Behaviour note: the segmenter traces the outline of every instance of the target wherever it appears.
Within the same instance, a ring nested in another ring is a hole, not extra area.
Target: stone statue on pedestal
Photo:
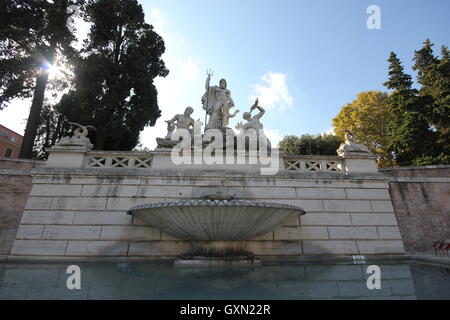
[[[216,129],[222,133],[223,141],[223,147],[226,149],[236,149],[237,143],[237,137],[233,129],[227,127],[229,124],[229,119],[235,117],[240,110],[236,110],[233,114],[229,112],[235,105],[230,92],[227,88],[227,83],[225,79],[221,79],[218,86],[211,86],[210,81],[213,74],[211,70],[208,70],[205,86],[206,91],[202,97],[201,101],[206,114],[205,122],[206,124],[204,133],[211,129]],[[157,149],[170,149],[177,145],[180,141],[172,141],[172,138],[177,129],[184,129],[189,130],[192,138],[192,147],[195,141],[200,141],[203,149],[216,139],[211,140],[208,134],[204,141],[201,129],[203,124],[199,120],[195,121],[190,116],[193,112],[192,108],[188,107],[183,114],[177,114],[172,119],[167,121],[167,135],[163,138],[157,138]],[[265,135],[260,120],[266,111],[260,105],[257,98],[254,104],[250,109],[250,112],[245,112],[242,118],[248,122],[244,124],[240,123],[236,127],[246,139],[246,150],[249,150],[249,141],[257,142],[257,146],[270,149],[270,142]],[[253,116],[250,114],[256,109],[260,112]],[[209,133],[214,134],[211,130]]]
[[[345,135],[345,142],[341,144],[338,150],[337,149],[337,153],[339,156],[360,155],[365,155],[370,154],[370,153],[369,149],[365,146],[361,144],[354,142],[354,137],[352,133],[348,130],[344,130]]]
[[[210,116],[205,128],[205,131],[209,129],[225,129],[229,122],[229,118],[234,117],[240,110],[235,111],[234,114],[230,114],[230,109],[235,105],[231,97],[231,92],[227,88],[227,83],[225,79],[221,79],[218,86],[210,86],[210,80],[212,75],[213,75],[212,71],[207,71],[207,77],[205,87],[206,91],[201,100],[203,105],[203,109],[206,110],[206,114]]]
[[[94,147],[93,146],[90,141],[91,140],[87,137],[88,135],[88,129],[96,130],[96,128],[92,126],[85,126],[77,123],[69,122],[67,123],[71,125],[78,127],[73,131],[73,136],[71,137],[67,136],[62,138],[57,142],[54,144],[57,146],[71,147],[78,146],[83,146],[90,150]]]

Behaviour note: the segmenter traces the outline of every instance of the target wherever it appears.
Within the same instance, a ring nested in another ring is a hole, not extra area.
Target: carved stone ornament
[[[337,149],[337,153],[339,156],[360,155],[366,155],[371,154],[368,148],[365,146],[361,144],[354,142],[354,135],[348,130],[344,130],[345,134],[345,142],[341,144],[338,150]]]
[[[93,146],[90,141],[91,140],[87,137],[88,135],[88,129],[96,130],[96,128],[92,126],[87,126],[81,125],[77,123],[67,122],[70,124],[78,127],[74,130],[72,138],[68,136],[61,138],[57,143],[56,141],[55,146],[73,147],[74,146],[83,146],[90,150],[94,147]]]

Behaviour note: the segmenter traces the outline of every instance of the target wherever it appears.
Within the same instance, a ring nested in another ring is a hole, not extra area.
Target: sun
[[[56,65],[49,65],[47,71],[48,73],[50,78],[56,78],[59,73],[59,67]]]
[[[67,72],[66,67],[65,69],[62,65],[57,64],[49,65],[49,66],[47,70],[49,75],[49,78],[54,79],[58,78],[65,77]]]
[[[63,64],[56,62],[52,64],[49,63],[45,63],[44,67],[48,74],[50,79],[64,78],[68,76],[67,75],[69,71]]]

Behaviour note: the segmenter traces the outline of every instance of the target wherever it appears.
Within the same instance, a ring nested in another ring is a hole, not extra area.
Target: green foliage
[[[433,127],[439,137],[437,143],[440,144],[447,154],[450,154],[450,52],[446,46],[441,46],[441,58],[435,57],[432,49],[433,45],[427,38],[422,49],[415,52],[413,69],[417,71],[417,79],[421,87],[419,91],[423,104],[423,113],[427,120]]]
[[[364,144],[379,158],[378,166],[433,164],[449,164],[450,143],[450,52],[444,45],[441,49],[441,58],[437,57],[433,53],[431,41],[426,40],[422,49],[415,52],[413,69],[417,72],[417,81],[421,85],[420,89],[413,88],[413,80],[411,76],[405,73],[401,62],[393,51],[388,59],[389,65],[389,79],[384,84],[387,88],[392,90],[389,94],[373,91],[369,91],[358,94],[357,99],[343,107],[337,116],[333,120],[336,136],[343,138],[343,130],[348,129],[354,133],[358,142]]]
[[[43,8],[44,4],[40,1],[10,0],[2,0],[0,3],[0,19],[2,23],[0,30],[0,110],[6,106],[9,101],[15,98],[26,98],[31,97],[35,79],[40,70],[40,61],[36,58],[40,56],[40,50],[44,45],[44,40],[42,36],[42,32],[45,28],[45,12]]]
[[[344,130],[349,130],[354,134],[357,141],[362,144],[367,146],[372,153],[378,157],[378,167],[391,166],[393,163],[393,156],[389,149],[388,123],[393,116],[389,109],[387,104],[388,94],[384,92],[376,91],[366,91],[358,94],[356,99],[350,103],[342,107],[339,113],[332,121],[335,134],[342,140],[344,140]]]
[[[94,144],[96,149],[107,150],[131,150],[139,142],[139,134],[146,125],[154,125],[160,114],[157,101],[157,91],[152,79],[158,76],[164,77],[169,73],[161,57],[165,50],[163,39],[153,30],[153,26],[145,23],[143,10],[136,0],[89,0],[85,8],[87,20],[93,23],[82,56],[75,65],[75,89],[68,93],[61,101],[61,112],[70,121],[94,126],[98,130],[91,133],[91,140]]]
[[[6,106],[12,99],[33,97],[33,102],[30,111],[20,154],[21,158],[30,158],[39,122],[39,118],[44,100],[48,81],[48,67],[54,63],[54,59],[58,55],[70,58],[74,56],[75,52],[71,46],[75,38],[72,32],[67,26],[67,19],[69,18],[68,7],[82,1],[68,0],[38,1],[34,0],[1,0],[0,5],[0,19],[2,23],[0,30],[0,110]]]
[[[421,90],[412,89],[412,77],[406,74],[400,61],[393,52],[387,61],[390,63],[389,70],[389,79],[384,85],[389,89],[393,90],[388,98],[388,106],[392,116],[388,124],[389,150],[395,155],[395,159],[398,165],[410,165],[414,163],[415,159],[426,159],[430,158],[442,160],[446,158],[439,157],[440,153],[445,153],[445,144],[441,143],[443,129],[441,120],[435,120],[444,115],[434,107],[434,103],[435,99],[429,93],[430,90],[423,86]],[[431,45],[426,42],[424,48],[420,51],[416,53],[415,61],[416,61],[415,69],[420,70],[418,76],[419,83],[427,83],[436,75],[431,66],[437,63],[440,63],[438,59],[430,54]],[[448,124],[443,127],[448,129]]]
[[[289,135],[285,137],[279,142],[279,146],[280,150],[286,154],[290,155],[294,155],[299,154],[300,146],[300,137],[293,135]]]
[[[60,139],[65,136],[69,135],[71,128],[65,117],[61,112],[61,102],[55,105],[44,104],[41,113],[40,121],[34,146],[34,154],[33,158],[44,160],[47,159],[48,155],[46,149],[52,146]]]
[[[330,134],[326,134],[312,135],[306,134],[299,137],[292,135],[287,136],[281,140],[279,144],[280,150],[286,154],[291,155],[336,155],[336,151],[341,143],[340,139],[334,135]]]
[[[448,164],[450,163],[450,155],[442,153],[437,156],[425,156],[418,158],[417,158],[412,161],[412,165],[415,166],[433,165]]]

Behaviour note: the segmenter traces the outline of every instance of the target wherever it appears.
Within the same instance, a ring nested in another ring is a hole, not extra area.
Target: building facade
[[[23,139],[23,136],[4,126],[0,124],[0,157],[9,158],[18,158]]]

